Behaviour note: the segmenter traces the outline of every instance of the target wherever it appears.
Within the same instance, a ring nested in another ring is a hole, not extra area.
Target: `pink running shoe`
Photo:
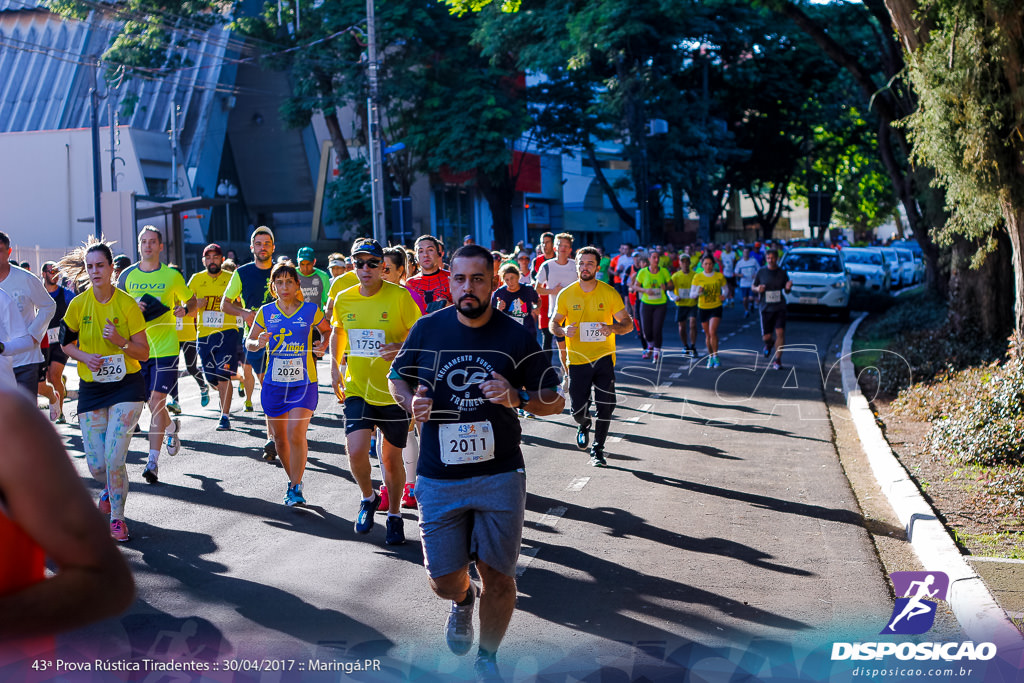
[[[418,505],[415,497],[414,488],[414,484],[408,481],[404,486],[402,499],[401,503],[402,507],[409,509],[417,509]]]
[[[119,519],[114,519],[110,524],[111,535],[113,539],[119,542],[125,542],[129,541],[130,537],[127,527],[124,521]]]
[[[380,493],[381,501],[378,508],[378,511],[382,511],[386,513],[389,509],[389,497],[386,485],[382,484],[380,487]]]
[[[108,515],[111,513],[111,507],[109,495],[109,491],[107,489],[103,489],[98,501],[98,508],[103,514]]]

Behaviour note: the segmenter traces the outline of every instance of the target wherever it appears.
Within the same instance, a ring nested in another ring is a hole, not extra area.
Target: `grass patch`
[[[962,546],[971,548],[973,555],[981,557],[992,557],[1014,559],[1024,559],[1024,533],[1016,532],[1005,532],[973,534],[959,531],[955,534],[958,543]]]

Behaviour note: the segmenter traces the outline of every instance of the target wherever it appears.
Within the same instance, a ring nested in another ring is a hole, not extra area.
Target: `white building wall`
[[[92,169],[91,135],[89,129],[74,129],[0,134],[0,229],[8,233],[14,243],[24,247],[67,248],[78,245],[94,233],[94,195]],[[117,156],[126,161],[117,165],[118,190],[146,194],[146,186],[136,148],[136,138],[150,138],[159,134],[133,131],[122,126]],[[102,128],[100,132],[102,190],[110,191],[110,128]]]

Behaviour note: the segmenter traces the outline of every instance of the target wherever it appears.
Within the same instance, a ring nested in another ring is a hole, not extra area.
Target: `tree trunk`
[[[1020,259],[1022,255],[1020,250],[1021,236],[1019,230],[1015,244],[1002,232],[997,237],[998,249],[986,255],[984,263],[977,269],[970,268],[972,259],[979,250],[979,244],[960,238],[954,243],[951,253],[949,292],[950,307],[949,311],[950,321],[957,331],[988,339],[1005,338],[1012,329],[1022,330],[1020,294],[1022,290]],[[1024,222],[1024,212],[1017,211],[1018,219]],[[1016,283],[1016,294],[1010,287],[1011,281]],[[1014,316],[1016,298],[1016,323]]]
[[[477,174],[477,185],[488,204],[492,218],[492,227],[494,235],[494,239],[499,249],[512,249],[514,235],[512,217],[512,204],[515,194],[514,180],[509,176],[507,166],[502,172],[502,179],[495,183],[495,178],[485,174]]]
[[[1012,272],[1008,274],[998,283],[992,283],[996,287],[1007,290],[1012,277],[1014,288],[1013,298],[1014,304],[1013,330],[1019,335],[1024,333],[1024,207],[1013,205],[1007,199],[1002,206],[1002,211],[1006,224],[1009,242],[1011,246],[1011,256]]]
[[[616,193],[605,176],[602,171],[593,146],[589,144],[584,147],[595,173],[596,178],[604,191],[616,213],[623,222],[631,228],[637,228],[635,219],[622,205]]]

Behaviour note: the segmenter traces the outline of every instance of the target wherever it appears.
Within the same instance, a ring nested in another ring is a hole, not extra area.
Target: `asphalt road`
[[[728,308],[722,326],[722,368],[714,371],[680,357],[674,319],[667,323],[668,355],[658,367],[641,360],[635,337],[619,338],[619,402],[607,450],[609,467],[597,470],[574,445],[575,426],[568,415],[523,421],[529,497],[518,583],[518,606],[498,659],[508,679],[578,680],[600,671],[610,681],[708,670],[707,681],[740,661],[787,651],[789,663],[836,640],[875,639],[893,607],[889,588],[836,454],[821,378],[837,360],[829,345],[840,323],[808,318],[790,319],[783,371],[767,370],[756,320]],[[215,432],[218,410],[200,407],[197,386],[187,377],[182,379],[184,448],[177,457],[161,456],[159,485],[146,485],[141,476],[147,446],[140,436],[133,441],[126,518],[134,539],[123,547],[138,583],[138,598],[127,614],[60,638],[64,658],[137,662],[145,658],[201,662],[220,670],[205,674],[209,680],[338,680],[338,673],[312,674],[309,669],[325,661],[340,666],[377,659],[382,671],[353,676],[358,680],[459,680],[472,678],[472,657],[456,658],[444,646],[443,625],[449,605],[430,593],[423,568],[415,512],[405,512],[407,545],[385,547],[382,522],[366,537],[351,529],[360,496],[347,469],[340,405],[324,385],[310,432],[305,509],[286,508],[280,501],[287,481],[281,467],[260,460],[264,436],[260,413],[242,413],[236,400],[232,432]],[[88,487],[98,494],[100,486],[88,477],[76,424],[60,430]],[[165,674],[153,671],[134,680],[164,680]]]

